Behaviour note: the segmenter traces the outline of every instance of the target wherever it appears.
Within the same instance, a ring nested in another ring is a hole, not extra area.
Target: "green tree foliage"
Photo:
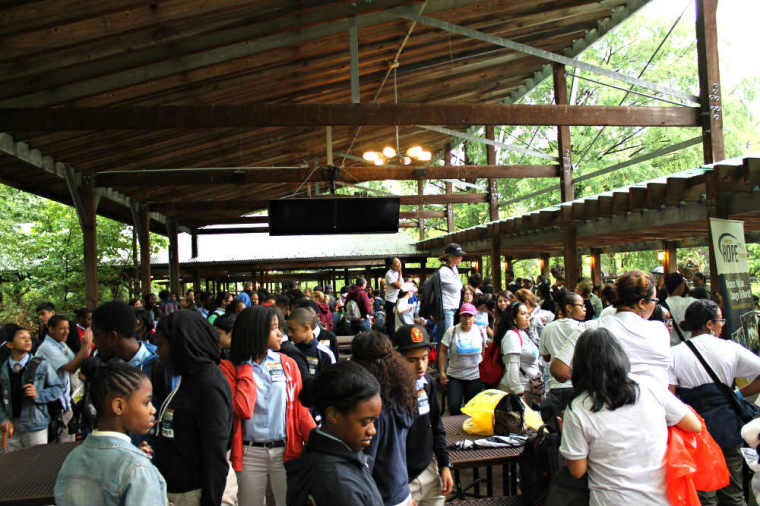
[[[598,41],[581,55],[581,60],[635,76],[643,72],[642,79],[698,94],[696,55],[693,15],[690,11],[676,24],[670,36],[666,37],[675,20],[650,9],[634,16]],[[576,178],[698,136],[702,133],[696,128],[570,127]],[[744,77],[722,91],[726,158],[736,157],[760,150],[760,101],[758,97],[760,77]],[[575,187],[575,198],[586,197],[646,180],[701,166],[703,161],[701,142],[688,148],[577,183]],[[586,71],[567,67],[570,103],[580,105],[668,106],[651,98],[600,85],[582,78],[608,83],[627,89],[628,85]],[[557,179],[499,179],[500,218],[517,215],[558,204],[560,199]],[[557,153],[557,127],[504,127],[496,129],[496,139],[502,143],[515,145],[553,155]],[[655,251],[603,255],[602,268],[607,275],[634,268],[650,268],[658,262]],[[461,229],[489,222],[487,204],[455,206],[456,228]],[[456,159],[463,163],[465,149],[470,164],[486,164],[486,145],[461,141],[454,149]],[[554,102],[553,82],[551,78],[543,81],[520,101],[527,104],[545,104]],[[544,164],[546,160],[507,150],[497,149],[497,164]],[[706,248],[680,251],[679,258],[691,258],[708,269]],[[522,261],[515,265],[516,276],[536,275],[539,269],[535,261]],[[445,220],[429,220],[433,226],[426,236],[431,237],[445,233]],[[727,67],[724,61],[721,70],[724,77],[743,70]],[[550,192],[524,198],[520,197],[551,187],[557,188]],[[483,127],[472,127],[468,133],[485,136]],[[678,100],[640,88],[634,88],[639,92],[658,95],[669,100]],[[478,180],[480,193],[487,191],[485,180]],[[760,263],[754,268],[760,272]]]
[[[40,301],[49,300],[64,311],[83,306],[84,300],[83,237],[75,210],[71,207],[5,186],[0,185],[0,243],[3,247],[0,251],[0,275],[5,282],[1,284],[2,298],[1,317],[22,313]],[[131,227],[107,218],[97,217],[97,231],[100,298],[107,300],[117,297],[127,297],[129,279],[123,267],[134,264]],[[165,239],[155,236],[151,238],[154,252],[166,245]]]

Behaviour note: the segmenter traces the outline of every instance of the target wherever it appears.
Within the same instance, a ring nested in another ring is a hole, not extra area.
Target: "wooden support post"
[[[64,165],[64,177],[78,217],[83,236],[83,250],[85,287],[85,302],[88,307],[93,309],[98,305],[97,254],[97,209],[99,198],[95,189],[93,176],[87,175],[78,176],[70,166]]]
[[[191,254],[192,258],[194,258],[198,257],[198,235],[195,229],[193,229],[191,233]]]
[[[600,249],[592,248],[591,253],[591,276],[592,282],[594,286],[602,286],[602,281],[601,256],[602,250]]]
[[[696,0],[696,24],[698,67],[703,138],[703,156],[706,164],[714,163],[724,159],[723,119],[718,51],[716,13],[718,0]]]
[[[491,265],[491,271],[492,283],[497,293],[502,290],[501,260],[501,239],[499,236],[495,236],[492,240],[491,247],[491,255],[490,259]]]
[[[422,200],[418,206],[418,210],[419,218],[418,216],[419,230],[419,239],[424,241],[425,231],[424,219],[423,215],[424,207]],[[422,196],[424,193],[424,186],[425,180],[421,178],[417,180],[418,195]]]
[[[548,279],[550,272],[549,266],[550,256],[547,254],[542,254],[540,257],[540,274]]]
[[[559,171],[561,190],[561,198],[562,202],[574,200],[574,193],[572,167],[572,155],[570,133],[569,125],[562,125],[557,127],[559,132],[557,134],[560,166]],[[555,101],[557,105],[567,105],[568,101],[566,77],[564,65],[554,63],[553,70]]]
[[[574,290],[579,276],[578,267],[577,240],[577,233],[575,225],[568,225],[564,235],[564,254],[565,276],[565,285],[568,290]]]
[[[663,245],[664,249],[664,253],[662,261],[664,273],[666,274],[672,273],[677,271],[677,250],[678,242],[664,241]]]
[[[488,178],[488,185],[489,211],[489,217],[491,221],[495,221],[499,219],[498,200],[498,192],[497,179],[493,178]],[[488,143],[487,148],[487,163],[490,165],[496,165],[496,150],[494,145]],[[486,137],[488,140],[495,141],[494,127],[491,125],[486,125]]]
[[[193,289],[195,293],[197,299],[197,295],[201,288],[200,272],[199,269],[194,269],[193,272]]]
[[[180,290],[178,248],[178,242],[177,221],[173,218],[168,218],[166,224],[169,241],[169,291],[178,296],[181,296]]]
[[[93,309],[97,307],[98,303],[98,270],[97,241],[97,230],[96,215],[98,203],[98,198],[94,186],[92,177],[88,176],[82,176],[81,196],[84,207],[83,225],[84,253],[85,288],[85,298],[86,306]]]
[[[446,209],[447,227],[448,233],[453,233],[455,229],[455,224],[454,219],[455,217],[454,212],[453,203],[449,202],[446,205]],[[447,165],[451,165],[451,151],[452,147],[450,143],[446,143],[444,150],[445,164]],[[445,191],[447,195],[451,195],[453,192],[453,183],[449,182],[445,182]]]

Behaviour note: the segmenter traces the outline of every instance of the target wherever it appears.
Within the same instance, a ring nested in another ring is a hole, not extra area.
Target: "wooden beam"
[[[502,288],[501,261],[501,241],[498,235],[492,238],[490,261],[492,282],[495,289],[496,293],[500,292]]]
[[[164,202],[149,202],[151,209],[173,216],[194,211],[200,211],[207,212],[211,210],[233,210],[240,213],[248,211],[267,208],[270,200],[245,200],[232,199],[226,200],[195,201],[191,202],[184,201]],[[406,195],[402,196],[388,195],[392,197],[399,197],[401,205],[419,205],[421,201],[424,204],[446,204],[450,202],[454,204],[487,202],[489,196],[485,193],[456,193],[449,195],[444,194],[432,195]]]
[[[560,175],[561,197],[562,202],[574,200],[574,190],[573,183],[570,129],[568,125],[561,125],[557,127],[558,146],[560,165]],[[568,99],[565,66],[556,62],[553,66],[553,78],[555,102],[558,105],[564,105],[568,104]]]
[[[178,242],[177,223],[175,218],[169,218],[166,223],[167,229],[167,233],[169,240],[169,246],[168,251],[169,255],[169,287],[171,292],[179,297],[181,294],[179,290],[179,279],[180,273],[179,269],[178,248]]]
[[[493,178],[488,178],[488,185],[489,211],[489,217],[491,221],[495,221],[499,219],[498,199],[498,192],[497,179]],[[496,152],[494,144],[487,144],[487,165],[496,165]],[[491,125],[486,125],[486,138],[491,141],[495,141],[495,136],[494,127]]]
[[[269,227],[226,227],[224,228],[203,228],[194,230],[194,233],[198,235],[215,235],[232,234],[255,233],[269,233]]]
[[[425,180],[421,178],[417,180],[417,187],[419,202],[417,211],[419,216],[418,221],[419,236],[419,240],[424,240],[425,230],[424,217],[421,216],[424,210],[423,203],[424,205],[424,186]]]
[[[98,269],[97,246],[97,209],[99,200],[92,177],[86,175],[82,176],[76,174],[70,166],[64,165],[64,179],[69,190],[74,207],[77,213],[83,237],[83,245],[85,302],[88,307],[94,309],[98,304]]]
[[[453,204],[447,202],[446,207],[447,227],[448,233],[453,233],[455,229],[454,217],[455,219]],[[451,164],[451,151],[452,147],[450,143],[446,143],[444,150],[444,161],[445,165],[450,166]],[[447,196],[453,194],[453,183],[449,182],[445,182],[445,192]]]
[[[602,279],[601,258],[602,250],[597,248],[591,248],[591,276],[592,282],[594,286],[602,286]]]
[[[651,107],[497,104],[423,104],[417,103],[395,104],[286,104],[260,103],[243,105],[185,106],[137,106],[66,108],[0,108],[0,130],[32,131],[162,129],[171,128],[185,129],[240,128],[279,126],[375,125],[379,126],[408,125],[524,125],[615,126],[701,126],[698,107]]]
[[[579,276],[578,265],[577,238],[576,225],[568,225],[563,236],[564,255],[565,277],[565,287],[569,290],[574,290]]]
[[[677,271],[677,249],[678,243],[671,241],[664,241],[663,244],[664,250],[663,265],[663,269],[666,274],[672,273]]]
[[[263,183],[293,183],[329,181],[328,174],[321,170],[305,169],[232,168],[226,169],[215,169],[195,168],[162,170],[114,171],[96,174],[96,185],[102,187],[113,187],[199,185],[205,186],[218,184],[235,185]],[[489,165],[406,167],[349,167],[341,169],[341,174],[337,181],[353,182],[393,180],[416,180],[422,175],[428,179],[513,178],[539,177],[544,178],[556,177],[559,169],[557,165]]]
[[[702,116],[703,142],[703,156],[706,164],[718,162],[725,158],[723,132],[723,116],[718,51],[716,14],[718,0],[696,0],[697,18],[696,22],[698,67]]]

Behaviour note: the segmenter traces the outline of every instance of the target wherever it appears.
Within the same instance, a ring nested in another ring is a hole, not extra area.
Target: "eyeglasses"
[[[713,319],[712,321],[716,323],[725,324],[726,320],[725,318],[720,318],[722,319]]]

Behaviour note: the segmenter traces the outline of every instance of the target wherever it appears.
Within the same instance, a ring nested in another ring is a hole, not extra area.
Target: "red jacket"
[[[242,471],[243,439],[243,420],[250,419],[253,415],[257,393],[251,364],[243,364],[236,367],[229,360],[220,360],[220,367],[230,385],[232,395],[233,417],[233,436],[231,450],[231,462],[234,470]],[[294,360],[281,353],[281,359],[286,378],[287,397],[286,416],[286,431],[287,441],[284,456],[285,461],[299,457],[311,431],[316,425],[309,411],[302,405],[298,399],[302,386],[302,382],[299,370]]]

